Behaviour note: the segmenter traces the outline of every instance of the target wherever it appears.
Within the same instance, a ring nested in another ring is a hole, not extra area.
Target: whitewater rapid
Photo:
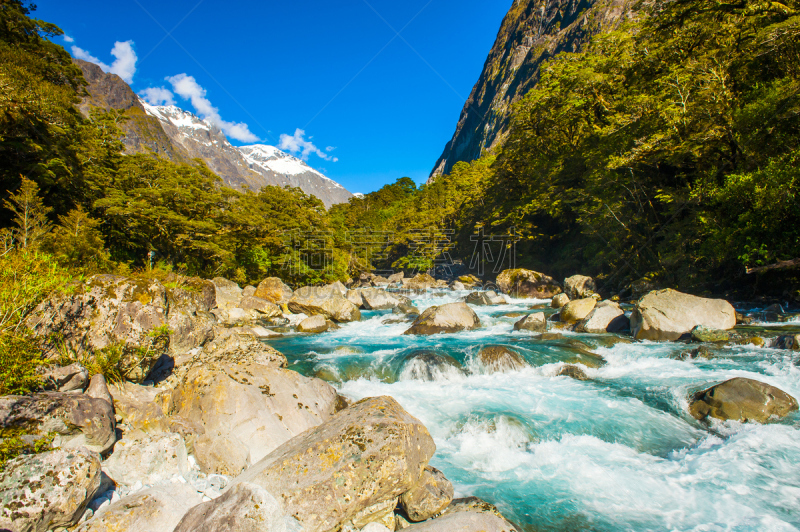
[[[739,346],[720,349],[714,359],[681,360],[676,356],[687,349],[686,345],[662,343],[613,343],[613,335],[565,334],[562,340],[538,341],[528,332],[513,332],[513,323],[541,300],[510,300],[508,305],[474,308],[482,321],[481,329],[457,334],[422,337],[401,335],[411,325],[389,312],[364,312],[363,320],[322,335],[291,334],[269,343],[286,354],[296,371],[328,380],[350,399],[389,394],[429,429],[438,447],[432,465],[442,470],[454,485],[458,496],[477,496],[497,505],[510,519],[529,531],[616,530],[776,531],[800,530],[800,416],[796,413],[771,425],[715,423],[708,427],[688,416],[688,395],[733,377],[748,377],[768,383],[800,398],[800,357],[797,352]],[[474,360],[481,347],[502,344],[520,353],[532,367],[516,372],[485,374]],[[421,349],[453,357],[465,371],[441,370],[433,381],[414,380],[404,363],[406,355]],[[576,362],[576,348],[589,347],[608,362],[602,367],[584,369],[588,382],[556,376],[565,363]],[[468,292],[446,292],[413,297],[418,309],[461,300]]]

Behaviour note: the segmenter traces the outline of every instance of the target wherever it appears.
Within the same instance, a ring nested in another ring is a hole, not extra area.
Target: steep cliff
[[[564,51],[570,52],[577,51],[594,33],[613,26],[631,13],[632,0],[515,0],[502,25],[495,43],[487,59],[480,77],[463,109],[454,135],[433,169],[430,180],[451,170],[454,164],[460,161],[472,161],[479,158],[484,150],[493,148],[502,142],[508,130],[511,107],[533,88],[539,79],[539,69],[543,62]]]

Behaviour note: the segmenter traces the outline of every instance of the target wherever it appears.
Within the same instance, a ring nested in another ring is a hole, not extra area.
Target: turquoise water
[[[494,503],[511,519],[529,531],[616,530],[777,531],[800,530],[800,416],[796,413],[770,426],[715,423],[709,428],[689,417],[687,398],[694,391],[736,376],[753,378],[776,386],[795,397],[800,397],[800,354],[793,352],[747,347],[721,348],[713,360],[678,360],[672,357],[687,349],[684,344],[612,343],[612,335],[566,334],[561,341],[536,341],[530,333],[511,331],[518,318],[504,314],[529,311],[535,300],[513,300],[501,307],[475,307],[483,326],[477,331],[427,337],[401,336],[410,323],[391,323],[401,317],[384,312],[363,312],[363,320],[322,335],[289,335],[269,343],[288,356],[292,367],[305,375],[323,377],[352,399],[389,394],[428,427],[438,447],[432,465],[442,470],[455,485],[457,496],[475,495]],[[484,374],[474,357],[486,345],[507,345],[521,354],[532,366],[517,372]],[[454,357],[464,369],[439,371],[431,381],[417,380],[405,360],[411,352],[423,349]],[[608,362],[600,368],[585,368],[589,382],[555,376],[563,365],[581,360],[579,348],[588,346]],[[430,294],[414,297],[418,309],[459,300],[468,293],[448,292],[436,297]]]

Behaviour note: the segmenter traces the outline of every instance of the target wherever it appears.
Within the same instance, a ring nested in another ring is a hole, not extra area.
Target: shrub
[[[40,348],[29,336],[9,333],[0,333],[0,395],[23,395],[31,393],[41,388],[42,382],[39,370],[44,363],[43,355]]]

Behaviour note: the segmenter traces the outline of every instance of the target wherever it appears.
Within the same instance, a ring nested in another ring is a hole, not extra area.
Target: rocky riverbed
[[[119,361],[126,382],[110,384],[77,363],[49,370],[48,389],[31,397],[0,397],[0,424],[5,434],[22,431],[30,440],[50,434],[56,449],[11,460],[0,475],[0,529],[22,530],[209,530],[411,530],[741,530],[795,530],[800,524],[800,418],[796,398],[800,396],[800,319],[781,308],[750,308],[665,290],[642,293],[635,301],[603,300],[592,280],[578,275],[560,283],[536,271],[516,270],[502,273],[490,291],[471,276],[446,282],[426,276],[381,278],[368,274],[350,284],[292,290],[275,278],[244,289],[227,280],[174,279],[166,283],[101,275],[41,305],[27,323],[43,340],[91,357],[109,346],[123,345]]]

